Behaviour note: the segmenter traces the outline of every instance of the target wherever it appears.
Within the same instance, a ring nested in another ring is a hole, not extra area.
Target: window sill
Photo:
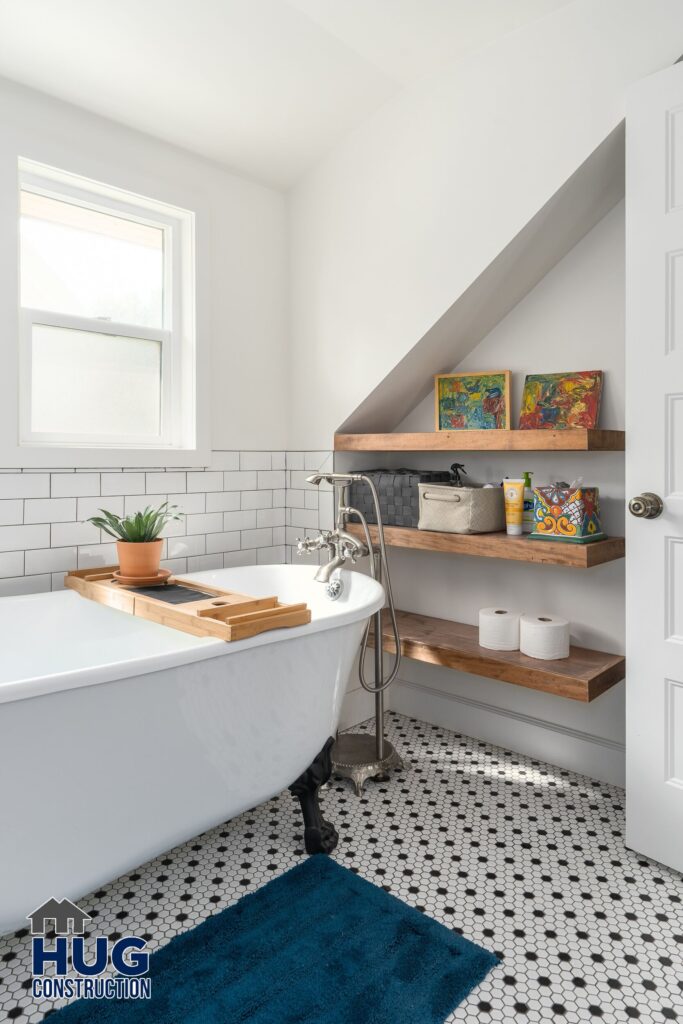
[[[69,447],[26,445],[16,446],[0,446],[0,469],[113,468],[197,468],[209,465],[211,452],[208,446],[189,449],[149,448],[112,448],[67,446]]]

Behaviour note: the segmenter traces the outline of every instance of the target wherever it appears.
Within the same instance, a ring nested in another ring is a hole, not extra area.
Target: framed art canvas
[[[435,375],[435,412],[436,430],[510,429],[510,370],[477,372]]]
[[[603,381],[603,370],[526,375],[519,424],[519,429],[551,429],[596,428],[598,421]]]

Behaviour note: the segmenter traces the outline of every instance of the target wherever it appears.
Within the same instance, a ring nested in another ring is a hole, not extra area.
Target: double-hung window
[[[105,448],[191,448],[194,444],[194,317],[193,217],[192,213],[22,160],[20,164],[20,431],[22,445]]]

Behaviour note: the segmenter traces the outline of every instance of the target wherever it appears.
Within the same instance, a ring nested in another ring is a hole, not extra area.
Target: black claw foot
[[[315,854],[319,853],[330,854],[336,847],[338,843],[338,835],[334,827],[328,822],[323,821],[321,830],[315,827],[306,827],[304,833],[304,841],[307,854]]]
[[[291,793],[299,800],[304,820],[304,840],[306,853],[311,854],[323,853],[330,854],[338,844],[338,835],[333,825],[323,819],[319,803],[319,789],[329,780],[331,773],[331,751],[334,741],[331,736],[311,765],[289,788]]]

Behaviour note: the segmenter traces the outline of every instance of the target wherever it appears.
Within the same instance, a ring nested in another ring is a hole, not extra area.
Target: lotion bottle
[[[507,534],[511,536],[520,536],[522,532],[524,482],[523,478],[505,478],[503,485]]]

